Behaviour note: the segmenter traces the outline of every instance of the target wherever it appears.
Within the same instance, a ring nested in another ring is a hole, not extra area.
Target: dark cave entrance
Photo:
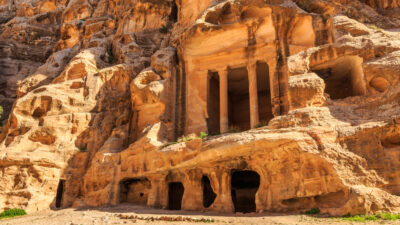
[[[228,76],[228,110],[229,126],[229,130],[239,131],[250,130],[250,117],[249,88],[248,73],[246,67],[242,67],[240,68],[230,69]]]
[[[207,95],[207,103],[208,117],[207,121],[208,131],[209,134],[215,134],[220,132],[220,88],[219,77],[217,72],[209,72],[208,76]]]
[[[184,192],[184,187],[182,183],[180,182],[171,182],[173,183],[169,183],[168,192],[168,209],[171,210],[180,210],[181,208],[182,200]]]
[[[348,97],[365,95],[367,91],[366,92],[366,87],[362,65],[363,59],[357,56],[347,56],[338,59],[332,63],[328,63],[323,65],[319,65],[311,70],[324,80],[326,86],[325,89],[325,93],[329,94],[331,99],[342,99]]]
[[[348,74],[346,74],[342,76],[335,76],[332,71],[332,68],[326,68],[328,69],[323,69],[315,71],[314,72],[320,77],[324,79],[326,85],[325,89],[325,93],[329,94],[330,98],[333,99],[342,99],[348,97],[353,96],[352,86]]]
[[[147,201],[150,189],[151,189],[151,184],[149,180],[145,178],[143,179],[126,179],[121,181],[120,184],[120,203],[126,202],[129,203],[140,205],[147,205]]]
[[[257,81],[258,99],[259,121],[260,125],[267,125],[270,120],[274,117],[272,110],[271,93],[270,88],[270,84],[269,67],[267,63],[261,62],[257,62],[256,73],[257,71]]]
[[[169,20],[175,22],[177,22],[178,18],[178,8],[176,2],[177,1],[172,1],[171,13],[169,17]]]
[[[57,186],[56,202],[55,204],[56,208],[60,208],[61,206],[62,199],[64,191],[65,185],[65,180],[59,180],[58,187]]]
[[[255,196],[260,185],[260,178],[259,174],[253,171],[249,170],[245,170],[243,171],[233,171],[231,179],[231,191],[232,199],[234,206],[236,212],[248,213],[256,211]]]
[[[203,176],[201,180],[203,192],[203,205],[205,208],[209,208],[212,205],[216,198],[216,195],[212,188],[211,183],[208,177],[207,176]]]

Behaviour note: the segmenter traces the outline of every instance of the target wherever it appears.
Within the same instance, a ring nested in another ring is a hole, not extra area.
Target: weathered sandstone
[[[14,2],[5,0],[0,2],[0,103],[5,109],[4,125],[0,134],[0,210],[17,207],[35,211],[51,208],[107,205],[125,202],[153,207],[202,211],[233,212],[297,212],[317,207],[331,215],[359,214],[381,211],[400,212],[400,132],[399,128],[400,54],[400,17],[392,16],[400,7],[399,1],[289,0],[221,0],[215,1],[183,0],[51,1],[43,0]]]

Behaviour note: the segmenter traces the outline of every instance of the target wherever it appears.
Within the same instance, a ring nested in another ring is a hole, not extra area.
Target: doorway
[[[208,133],[211,134],[215,134],[219,133],[220,129],[220,88],[219,77],[217,72],[210,72],[208,73],[207,98],[207,104],[208,116],[207,121]]]
[[[232,199],[234,206],[236,212],[248,213],[256,211],[255,196],[260,185],[260,178],[259,174],[253,171],[249,170],[244,170],[242,171],[233,171],[231,179],[231,191]]]
[[[204,208],[209,208],[214,202],[216,198],[216,195],[212,188],[211,183],[208,177],[207,176],[203,176],[201,180],[202,184],[203,194],[203,204]]]
[[[55,204],[56,208],[60,208],[61,206],[63,194],[65,186],[65,180],[59,180],[58,187],[57,186],[56,202]]]
[[[229,130],[234,131],[242,131],[250,129],[250,118],[249,95],[249,85],[247,67],[242,67],[240,68],[230,69],[228,76],[228,110],[229,126]]]
[[[120,202],[122,203],[124,202],[131,203],[139,205],[147,205],[148,194],[149,194],[151,188],[151,184],[149,180],[145,178],[146,179],[126,179],[120,182]]]
[[[183,198],[184,191],[184,187],[182,183],[180,182],[171,182],[173,183],[169,183],[168,190],[168,209],[171,210],[181,210],[182,196]]]

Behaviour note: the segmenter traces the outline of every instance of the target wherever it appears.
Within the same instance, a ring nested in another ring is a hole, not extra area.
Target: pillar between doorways
[[[225,69],[219,70],[218,70],[220,89],[220,132],[223,133],[227,132],[229,128],[228,119],[228,71],[226,67]]]
[[[247,65],[248,76],[249,86],[249,99],[250,105],[249,103],[250,111],[250,124],[251,128],[255,128],[259,123],[259,116],[258,99],[257,78],[256,64],[257,63],[253,62]]]

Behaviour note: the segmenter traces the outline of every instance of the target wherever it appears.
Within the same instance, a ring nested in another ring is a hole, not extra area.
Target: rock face
[[[64,207],[98,206],[125,202],[161,208],[225,212],[297,212],[316,207],[332,215],[358,214],[400,210],[400,107],[399,103],[400,47],[400,19],[395,19],[400,5],[398,1],[284,0],[196,0],[60,1],[52,2],[43,0],[18,2],[5,0],[0,2],[0,103],[5,109],[4,122],[0,135],[0,209],[21,208],[31,211]]]

